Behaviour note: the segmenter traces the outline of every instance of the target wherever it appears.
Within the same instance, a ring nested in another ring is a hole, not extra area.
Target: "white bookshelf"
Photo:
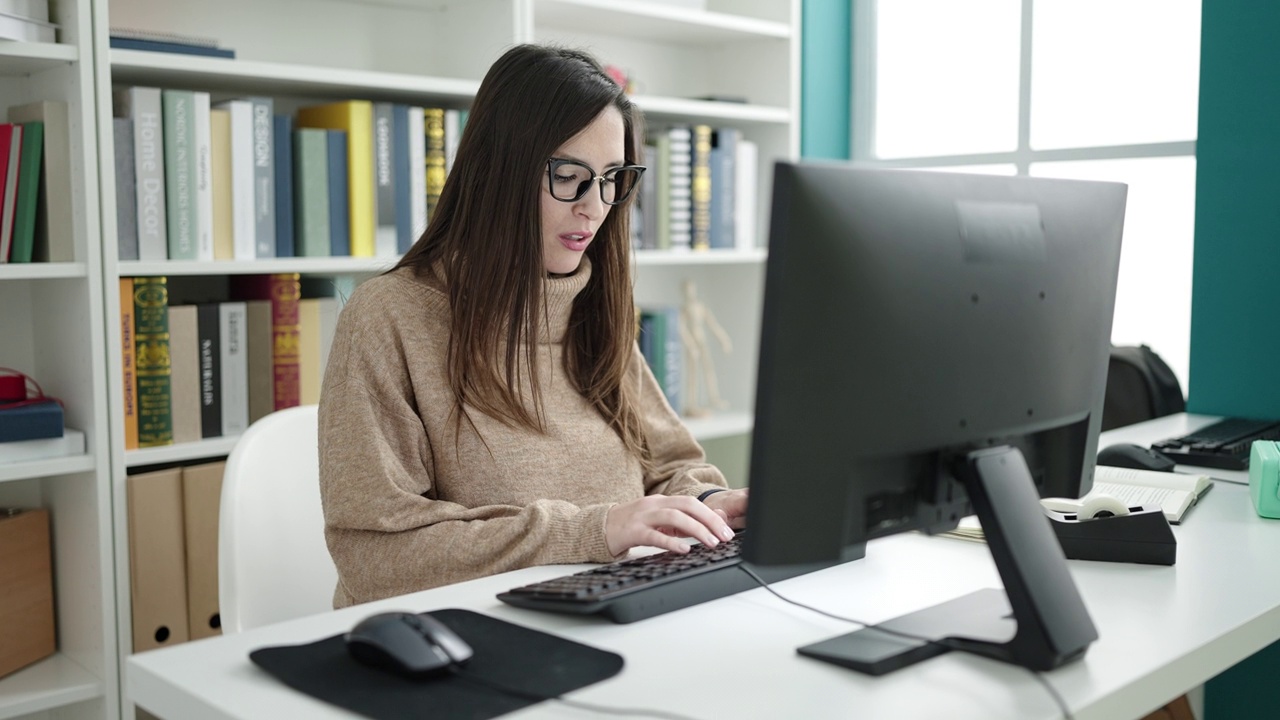
[[[33,377],[47,394],[63,400],[66,426],[85,432],[87,452],[82,455],[0,465],[0,506],[48,509],[50,518],[57,653],[0,679],[0,719],[38,714],[72,719],[114,717],[119,704],[119,656],[116,643],[115,566],[108,409],[99,204],[96,96],[93,61],[92,0],[61,0],[50,3],[51,19],[60,26],[58,43],[0,42],[0,122],[7,122],[9,108],[43,100],[67,105],[72,191],[63,210],[71,219],[73,262],[0,264],[0,366],[17,369]]]
[[[705,11],[636,0],[344,0],[220,0],[82,0],[93,9],[92,42],[65,48],[16,51],[0,42],[0,74],[30,66],[53,68],[76,62],[89,68],[97,106],[85,124],[87,136],[96,132],[97,173],[93,189],[95,253],[93,260],[54,270],[12,272],[0,266],[0,288],[12,275],[20,284],[77,282],[95,287],[92,314],[101,345],[91,366],[106,380],[102,403],[107,433],[91,436],[91,471],[103,496],[97,510],[106,526],[102,540],[80,547],[116,569],[95,592],[110,618],[98,630],[109,634],[110,674],[102,673],[99,694],[112,702],[91,717],[133,718],[133,706],[120,690],[118,670],[132,646],[126,479],[131,468],[214,459],[229,454],[237,438],[217,438],[159,448],[124,450],[120,356],[118,280],[123,277],[166,276],[174,283],[216,283],[235,275],[295,272],[310,276],[362,279],[391,267],[395,258],[284,258],[250,261],[180,262],[118,261],[111,120],[113,88],[141,85],[209,91],[216,99],[262,94],[275,98],[280,113],[308,103],[354,98],[466,109],[491,63],[513,43],[532,41],[559,42],[588,49],[603,61],[628,70],[637,85],[633,97],[651,130],[682,122],[737,127],[759,147],[756,243],[752,249],[697,252],[636,251],[637,302],[643,305],[679,304],[683,280],[694,281],[700,296],[734,340],[732,353],[713,352],[722,393],[730,407],[722,414],[685,421],[699,440],[743,439],[751,433],[756,355],[764,274],[768,184],[774,159],[799,157],[799,0],[708,0]],[[226,59],[109,49],[109,27],[163,31],[215,38],[238,57]],[[76,457],[67,472],[87,473]],[[0,680],[0,718],[4,717],[3,684]],[[712,96],[745,102],[711,101]],[[27,485],[30,479],[0,485]]]

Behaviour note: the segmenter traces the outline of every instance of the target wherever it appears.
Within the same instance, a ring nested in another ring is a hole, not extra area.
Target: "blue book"
[[[408,106],[396,103],[391,109],[392,115],[392,168],[394,175],[393,187],[395,198],[394,202],[397,243],[397,253],[404,254],[415,242],[412,213],[411,182],[410,178],[411,168]]]
[[[292,132],[293,118],[289,115],[276,114],[273,119],[274,145],[274,179],[276,246],[276,257],[295,257],[294,215],[293,208],[293,147]]]
[[[235,58],[234,50],[182,43],[139,39],[111,36],[109,42],[109,47],[116,49],[153,51],[223,58]]]
[[[0,405],[0,443],[19,441],[62,437],[64,433],[64,416],[62,407],[55,401],[47,401],[11,407]]]
[[[348,156],[347,145],[348,141],[346,132],[341,130],[328,130],[327,135],[328,143],[327,147],[329,194],[330,256],[351,256],[350,243],[350,226]]]

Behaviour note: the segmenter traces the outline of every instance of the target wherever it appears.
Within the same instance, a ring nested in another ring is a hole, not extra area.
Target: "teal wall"
[[[1280,117],[1280,4],[1250,0],[1205,0],[1202,4],[1202,31],[1191,345],[1188,408],[1193,412],[1251,417],[1280,418],[1280,264]]]
[[[828,159],[848,159],[850,155],[850,134],[851,0],[802,0],[801,114],[801,156],[805,158]]]

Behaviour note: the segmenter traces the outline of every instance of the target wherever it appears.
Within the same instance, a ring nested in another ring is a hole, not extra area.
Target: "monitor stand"
[[[1024,458],[1018,448],[1002,446],[973,451],[962,459],[955,471],[967,490],[1005,588],[981,590],[941,604],[841,636],[799,648],[799,653],[873,675],[884,674],[953,649],[966,651],[1042,671],[1050,670],[1082,655],[1098,634],[1067,568],[1065,557],[1042,507]],[[913,640],[877,629],[885,628],[932,640]]]

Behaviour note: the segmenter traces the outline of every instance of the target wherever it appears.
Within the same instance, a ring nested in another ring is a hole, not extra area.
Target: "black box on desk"
[[[0,678],[53,654],[56,650],[49,515],[45,509],[21,510],[0,509],[0,586],[4,587],[0,595]]]

